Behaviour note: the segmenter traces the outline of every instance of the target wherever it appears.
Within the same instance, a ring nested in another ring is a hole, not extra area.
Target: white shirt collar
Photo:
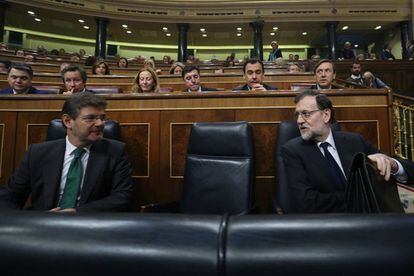
[[[333,130],[329,129],[329,134],[326,140],[321,142],[317,142],[317,146],[320,147],[320,144],[323,142],[328,142],[336,151],[336,147],[333,137],[332,131]]]
[[[72,144],[71,143],[68,138],[68,136],[66,136],[66,146],[65,155],[68,155],[73,153],[73,152],[77,147]],[[84,149],[88,154],[90,153],[90,149],[91,145],[90,145],[86,147],[84,147]]]

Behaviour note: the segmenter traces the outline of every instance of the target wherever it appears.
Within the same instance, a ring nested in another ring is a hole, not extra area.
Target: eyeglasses
[[[108,119],[106,115],[107,114],[102,114],[104,115],[91,115],[81,116],[80,118],[87,123],[94,123],[98,120],[101,120],[102,122],[106,122]]]
[[[304,120],[305,118],[305,120],[310,118],[315,112],[320,111],[322,111],[318,109],[316,110],[307,111],[295,112],[294,115],[295,120],[297,120],[299,116],[300,115]]]

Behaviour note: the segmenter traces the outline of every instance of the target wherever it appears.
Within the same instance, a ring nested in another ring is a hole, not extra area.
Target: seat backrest
[[[122,89],[120,87],[110,86],[88,86],[87,88],[91,93],[98,94],[115,94],[122,93]]]
[[[60,93],[62,89],[60,86],[47,86],[35,85],[34,87],[38,90],[47,92],[49,94],[60,94]]]
[[[250,210],[253,205],[254,199],[254,183],[255,179],[254,148],[252,129],[251,125],[246,122],[222,122],[218,123],[195,123],[192,127],[188,147],[185,168],[182,194],[181,201],[181,213],[212,214],[241,214]]]
[[[47,130],[46,141],[49,141],[64,138],[66,137],[66,128],[63,123],[61,119],[53,119],[53,120],[49,122],[48,128]],[[104,128],[103,135],[105,138],[117,140],[122,141],[121,131],[120,126],[118,122],[113,120],[109,120],[105,122],[105,126]]]
[[[289,188],[286,177],[285,170],[283,162],[281,155],[281,149],[283,145],[287,142],[292,139],[300,136],[300,132],[298,127],[296,121],[291,120],[289,121],[282,121],[279,126],[278,130],[275,150],[276,180],[276,192],[275,199],[276,207],[281,209],[285,213],[289,213],[294,211],[294,207],[290,199],[290,195]],[[333,124],[331,124],[331,128],[334,132],[340,130],[340,126],[337,122]]]

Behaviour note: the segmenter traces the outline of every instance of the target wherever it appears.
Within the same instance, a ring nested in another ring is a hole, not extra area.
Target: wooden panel
[[[0,112],[0,183],[5,184],[8,178],[12,173],[14,169],[14,164],[16,141],[15,142],[16,132],[17,112]]]
[[[60,118],[60,112],[54,112],[47,111],[43,112],[19,112],[17,119],[17,123],[16,144],[15,166],[18,166],[28,148],[31,143],[37,143],[45,141],[46,135],[47,125],[51,120],[56,118]]]

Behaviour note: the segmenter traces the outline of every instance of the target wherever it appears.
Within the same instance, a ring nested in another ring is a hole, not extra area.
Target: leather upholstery
[[[246,122],[222,122],[218,123],[195,123],[192,128],[189,141],[184,174],[183,189],[181,200],[181,213],[221,214],[225,213],[234,214],[240,214],[249,211],[253,205],[254,197],[253,193],[255,177],[254,162],[254,149],[252,131],[251,126]]]
[[[391,216],[383,215],[324,215],[243,216],[230,218],[228,225],[226,249],[226,276],[262,275],[260,276],[288,275],[359,275],[363,276],[372,275],[405,275],[409,271],[413,271],[414,267],[413,259],[414,217],[406,215],[395,215]]]
[[[218,237],[221,230],[221,216],[210,216],[206,217],[198,216],[185,217],[177,214],[166,216],[160,215],[114,214],[109,213],[79,214],[60,214],[28,212],[0,213],[0,266],[2,275],[166,275],[217,275],[219,267],[218,260],[219,241]]]
[[[61,119],[53,119],[53,120],[49,122],[48,128],[47,130],[46,141],[49,141],[64,138],[66,137],[66,128],[63,124]],[[121,131],[120,126],[118,122],[113,120],[109,120],[105,122],[104,132],[103,135],[105,138],[112,139],[120,141],[122,141]]]
[[[414,232],[414,216],[397,214],[379,215],[352,215],[348,214],[322,215],[288,215],[282,216],[266,215],[223,217],[215,215],[144,214],[122,213],[80,213],[72,214],[25,211],[0,212],[0,266],[2,275],[172,275],[223,275],[230,276],[273,275],[409,275],[414,269],[414,252],[413,248]]]
[[[282,121],[279,126],[278,131],[276,145],[275,150],[276,172],[276,193],[275,197],[276,207],[281,209],[284,213],[292,212],[295,210],[292,205],[290,201],[290,194],[285,172],[283,160],[281,156],[281,149],[284,144],[290,140],[301,135],[297,125],[296,121],[291,120],[289,121]],[[331,129],[334,131],[339,131],[341,126],[337,123],[333,123],[335,124],[331,124]]]

